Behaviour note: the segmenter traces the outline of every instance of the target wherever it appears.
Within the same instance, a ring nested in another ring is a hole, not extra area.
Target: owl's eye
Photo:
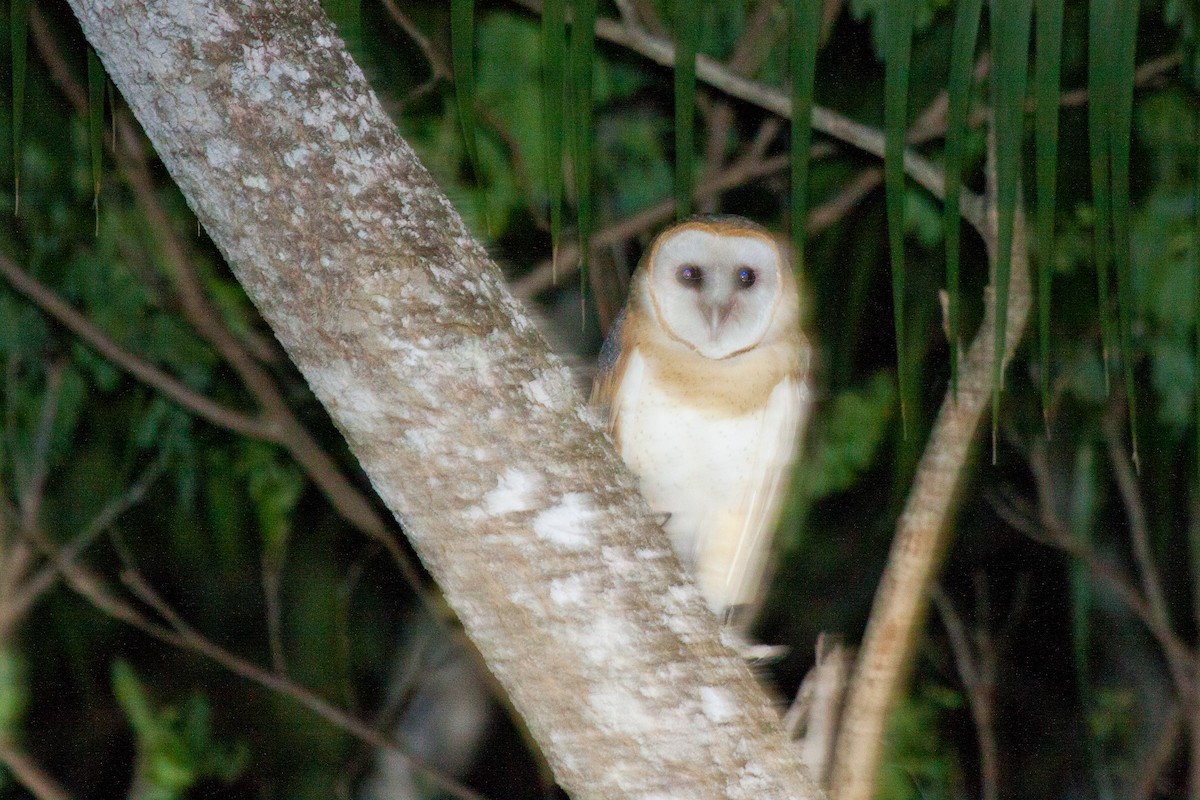
[[[756,270],[746,267],[740,269],[737,277],[740,288],[747,288],[753,285],[757,278]]]
[[[703,271],[699,266],[691,265],[685,265],[678,268],[676,275],[678,281],[683,285],[690,288],[698,288],[702,282],[703,276]]]

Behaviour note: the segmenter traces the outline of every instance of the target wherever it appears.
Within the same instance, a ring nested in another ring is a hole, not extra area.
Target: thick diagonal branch
[[[767,697],[743,663],[719,641],[717,623],[691,584],[598,424],[579,404],[566,369],[554,359],[505,287],[502,277],[391,123],[315,0],[288,3],[211,0],[203,4],[155,0],[70,0],[85,33],[213,240],[351,446],[384,501],[396,515],[572,797],[818,798]]]

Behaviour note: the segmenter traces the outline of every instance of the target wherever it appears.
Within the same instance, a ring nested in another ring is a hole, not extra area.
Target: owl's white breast
[[[802,409],[800,388],[793,378],[784,378],[755,406],[731,410],[704,403],[690,405],[681,401],[678,387],[664,384],[639,350],[633,351],[613,401],[620,421],[616,442],[628,466],[640,477],[642,492],[655,512],[670,514],[665,527],[680,558],[690,567],[714,611],[752,600],[764,567],[784,481],[791,460]]]

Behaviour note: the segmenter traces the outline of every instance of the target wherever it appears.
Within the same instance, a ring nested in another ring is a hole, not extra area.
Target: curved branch
[[[888,715],[903,687],[917,639],[926,617],[929,587],[952,534],[952,514],[979,425],[991,398],[996,313],[994,292],[986,291],[984,318],[961,366],[957,401],[947,392],[916,472],[914,483],[897,524],[897,530],[874,601],[855,672],[836,752],[832,794],[842,800],[868,800],[872,795],[881,758]],[[1024,332],[1032,304],[1023,209],[1018,207],[1014,226],[1010,291],[1004,352],[1000,355],[1006,363],[1012,356]],[[990,260],[995,258],[995,235],[984,234]],[[995,205],[989,205],[988,231],[996,229]],[[989,176],[992,169],[993,147],[989,146]]]

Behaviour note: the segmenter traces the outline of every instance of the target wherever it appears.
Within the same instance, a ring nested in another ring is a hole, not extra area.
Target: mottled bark
[[[576,798],[818,797],[767,699],[744,665],[718,641],[716,623],[686,578],[615,454],[573,391],[567,371],[553,357],[505,288],[499,273],[391,123],[316,3],[173,0],[70,0],[90,40],[211,237],[343,433],[381,496],[398,518],[547,756],[563,786]]]

